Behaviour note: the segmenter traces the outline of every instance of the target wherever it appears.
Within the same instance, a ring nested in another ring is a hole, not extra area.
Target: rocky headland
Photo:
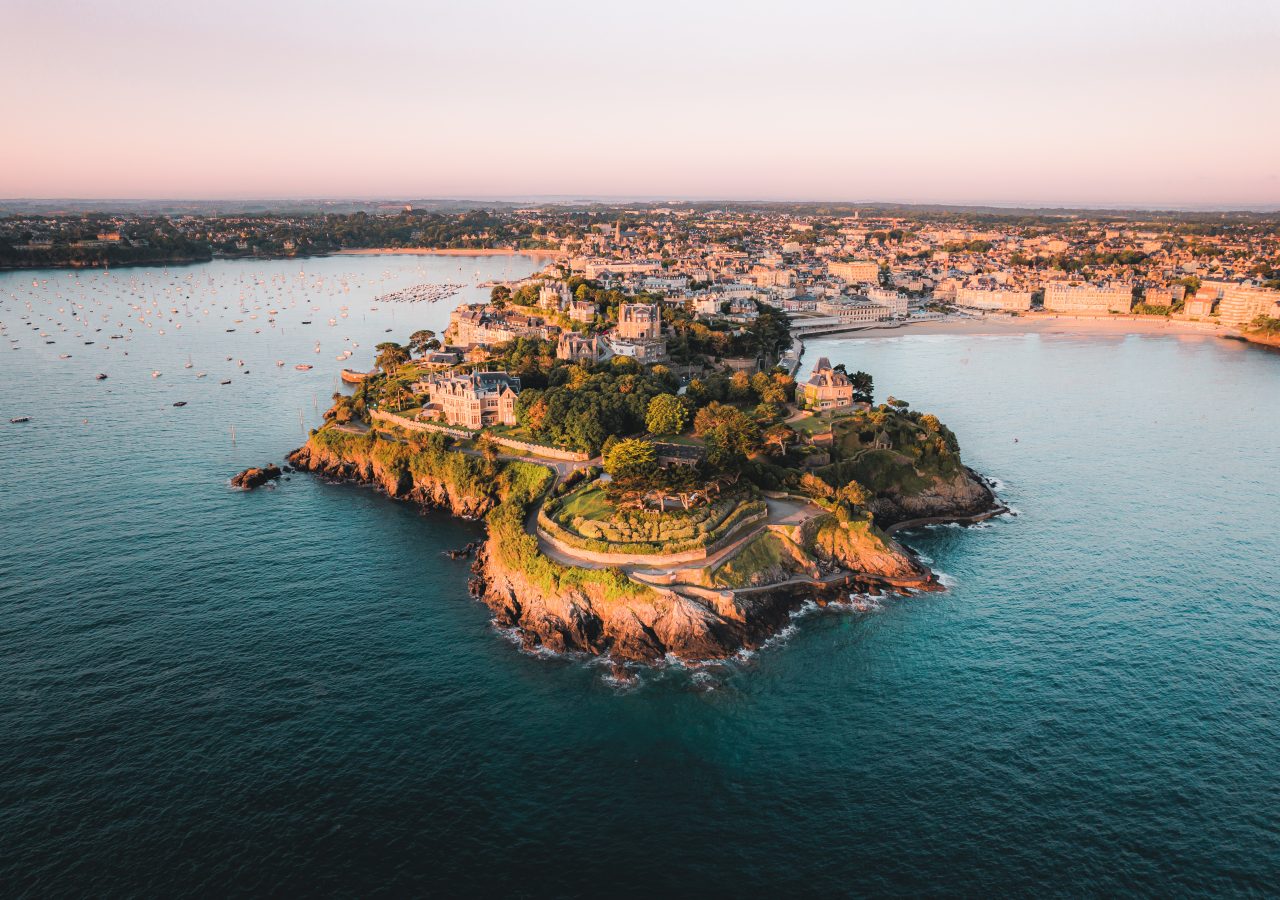
[[[314,433],[307,444],[288,455],[290,465],[325,477],[369,485],[391,497],[485,522],[488,534],[473,563],[472,593],[493,611],[497,625],[515,630],[525,648],[606,656],[618,662],[721,659],[758,646],[782,629],[801,604],[838,602],[853,594],[905,593],[940,590],[935,576],[916,555],[887,534],[893,525],[917,521],[974,520],[1003,511],[988,485],[967,467],[916,492],[879,491],[862,518],[824,512],[796,525],[766,525],[742,539],[736,553],[713,564],[599,566],[566,564],[544,554],[532,523],[554,479],[551,469],[525,461],[485,459],[446,448],[444,441],[418,442],[345,432],[329,427]]]

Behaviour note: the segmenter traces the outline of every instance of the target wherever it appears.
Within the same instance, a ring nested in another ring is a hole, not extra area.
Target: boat
[[[172,404],[175,407],[183,407],[187,405],[187,401],[177,401]]]
[[[193,363],[191,358],[189,354],[188,360],[183,367],[189,369],[193,367]]]
[[[298,364],[294,366],[296,370],[304,371],[309,370],[313,368],[313,366],[308,364]]]
[[[105,380],[109,377],[104,373],[99,373],[94,377],[98,380]]]
[[[231,379],[227,379],[222,381],[221,382],[222,385],[226,385],[231,384]]]
[[[30,421],[30,416],[20,416],[18,417],[14,417],[9,420],[11,424],[24,423]]]
[[[341,370],[340,376],[342,381],[355,384],[361,383],[373,374],[372,372],[361,372],[354,370],[345,368]]]
[[[155,378],[161,376],[161,372],[157,370],[156,370],[151,373],[151,377]]]
[[[207,373],[203,372],[201,372],[196,374],[195,378],[203,378],[207,376]]]
[[[283,360],[277,360],[276,362],[276,366],[279,367],[283,367],[285,364]]]

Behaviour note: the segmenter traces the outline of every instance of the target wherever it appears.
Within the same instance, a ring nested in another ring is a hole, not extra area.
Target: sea
[[[899,535],[942,575],[946,592],[806,608],[765,647],[720,664],[667,663],[622,679],[594,660],[524,652],[467,593],[468,564],[443,555],[479,537],[481,526],[390,500],[367,489],[297,474],[252,493],[230,489],[228,478],[247,466],[281,461],[319,421],[344,367],[368,368],[376,343],[446,326],[451,306],[487,296],[486,282],[530,274],[546,262],[528,257],[340,256],[318,259],[0,274],[0,864],[4,896],[272,895],[419,896],[1273,895],[1280,881],[1280,353],[1208,336],[914,335],[811,341],[805,365],[822,355],[873,374],[877,391],[936,414],[957,433],[966,463],[993,480],[1013,513],[975,527],[934,527]],[[462,285],[437,302],[399,303],[378,298],[421,283]]]

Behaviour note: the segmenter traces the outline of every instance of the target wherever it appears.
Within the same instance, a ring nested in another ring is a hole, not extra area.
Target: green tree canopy
[[[646,428],[652,435],[675,435],[683,431],[688,422],[688,413],[683,403],[675,395],[664,393],[652,398],[649,402],[646,417]]]
[[[604,470],[615,479],[632,479],[650,474],[656,469],[657,455],[655,446],[648,441],[637,439],[623,439],[613,445],[604,459]]]

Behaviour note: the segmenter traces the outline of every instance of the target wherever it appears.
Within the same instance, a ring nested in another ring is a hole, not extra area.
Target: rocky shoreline
[[[904,594],[942,590],[936,577],[914,552],[886,536],[868,551],[850,541],[828,536],[815,545],[811,570],[780,578],[777,582],[729,590],[681,584],[670,588],[634,581],[635,591],[619,599],[589,577],[550,590],[516,565],[505,563],[493,528],[475,553],[469,587],[473,596],[489,607],[498,626],[515,630],[524,649],[607,657],[618,663],[653,663],[672,657],[691,662],[724,659],[756,648],[785,628],[795,612],[809,600],[823,606],[853,594]],[[329,478],[369,485],[388,496],[470,519],[482,517],[498,504],[492,496],[460,493],[436,477],[386,470],[373,457],[347,458],[311,442],[287,455],[290,466]],[[884,515],[895,518],[901,527],[945,521],[974,521],[1007,511],[983,479],[967,469],[953,481],[909,502],[900,497],[883,506]],[[907,511],[929,512],[928,520],[904,515]]]

